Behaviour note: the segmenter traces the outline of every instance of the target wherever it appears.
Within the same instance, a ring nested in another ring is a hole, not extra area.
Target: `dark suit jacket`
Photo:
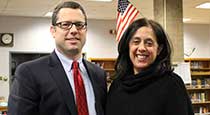
[[[17,69],[14,78],[12,85],[12,90],[11,90],[8,102],[8,115],[77,115],[76,105],[75,104],[73,92],[68,80],[67,76],[55,52],[54,52],[49,56],[43,57],[32,61],[21,64]],[[95,106],[97,115],[104,115],[104,110],[106,98],[107,88],[106,86],[105,71],[93,64],[85,60],[82,60],[86,68],[92,84],[95,96]]]

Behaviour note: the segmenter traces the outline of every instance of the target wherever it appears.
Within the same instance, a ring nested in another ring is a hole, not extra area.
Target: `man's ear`
[[[157,55],[159,55],[163,48],[162,44],[161,46],[158,47],[158,50]]]
[[[53,26],[50,26],[50,31],[53,37],[54,38],[56,30],[57,29]]]

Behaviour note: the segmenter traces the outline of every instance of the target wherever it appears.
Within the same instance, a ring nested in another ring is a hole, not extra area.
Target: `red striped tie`
[[[83,80],[78,68],[78,63],[79,62],[75,61],[73,63],[73,72],[74,80],[75,90],[76,96],[76,100],[78,115],[88,115],[88,109],[87,105],[86,94],[84,85]]]

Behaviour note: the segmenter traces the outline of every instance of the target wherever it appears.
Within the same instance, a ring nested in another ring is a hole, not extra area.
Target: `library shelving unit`
[[[205,115],[210,114],[210,58],[186,58],[185,61],[190,63],[191,76],[192,82],[190,85],[186,85],[188,92],[192,102],[194,111],[196,115]]]
[[[7,107],[5,106],[0,106],[0,114],[2,115],[6,115],[7,111]]]
[[[7,113],[7,100],[6,102],[5,97],[0,96],[0,115],[6,115]]]
[[[97,65],[106,71],[107,77],[107,82],[108,84],[113,80],[111,80],[115,72],[114,68],[116,60],[116,58],[88,58],[88,60],[92,62],[92,63]]]

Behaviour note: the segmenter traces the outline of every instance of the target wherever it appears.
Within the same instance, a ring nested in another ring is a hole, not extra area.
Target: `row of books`
[[[197,113],[194,115],[210,115],[209,108],[207,107],[201,107],[197,108],[194,108],[194,112]]]
[[[104,62],[99,63],[101,62],[92,62],[92,63],[97,65],[98,66],[102,68],[104,68]]]
[[[196,79],[192,79],[191,87],[194,88],[205,88],[203,87],[207,88],[210,87],[210,78],[198,78]]]
[[[210,115],[210,113],[208,112],[206,113],[196,113],[193,115]]]
[[[192,62],[190,63],[191,65],[190,64],[191,68],[196,68],[194,69],[199,68],[210,68],[208,63],[204,62]]]
[[[189,93],[189,95],[191,99],[192,102],[203,102],[210,101],[208,99],[208,95],[206,93],[202,92],[201,93],[199,92],[192,92],[194,93]]]

